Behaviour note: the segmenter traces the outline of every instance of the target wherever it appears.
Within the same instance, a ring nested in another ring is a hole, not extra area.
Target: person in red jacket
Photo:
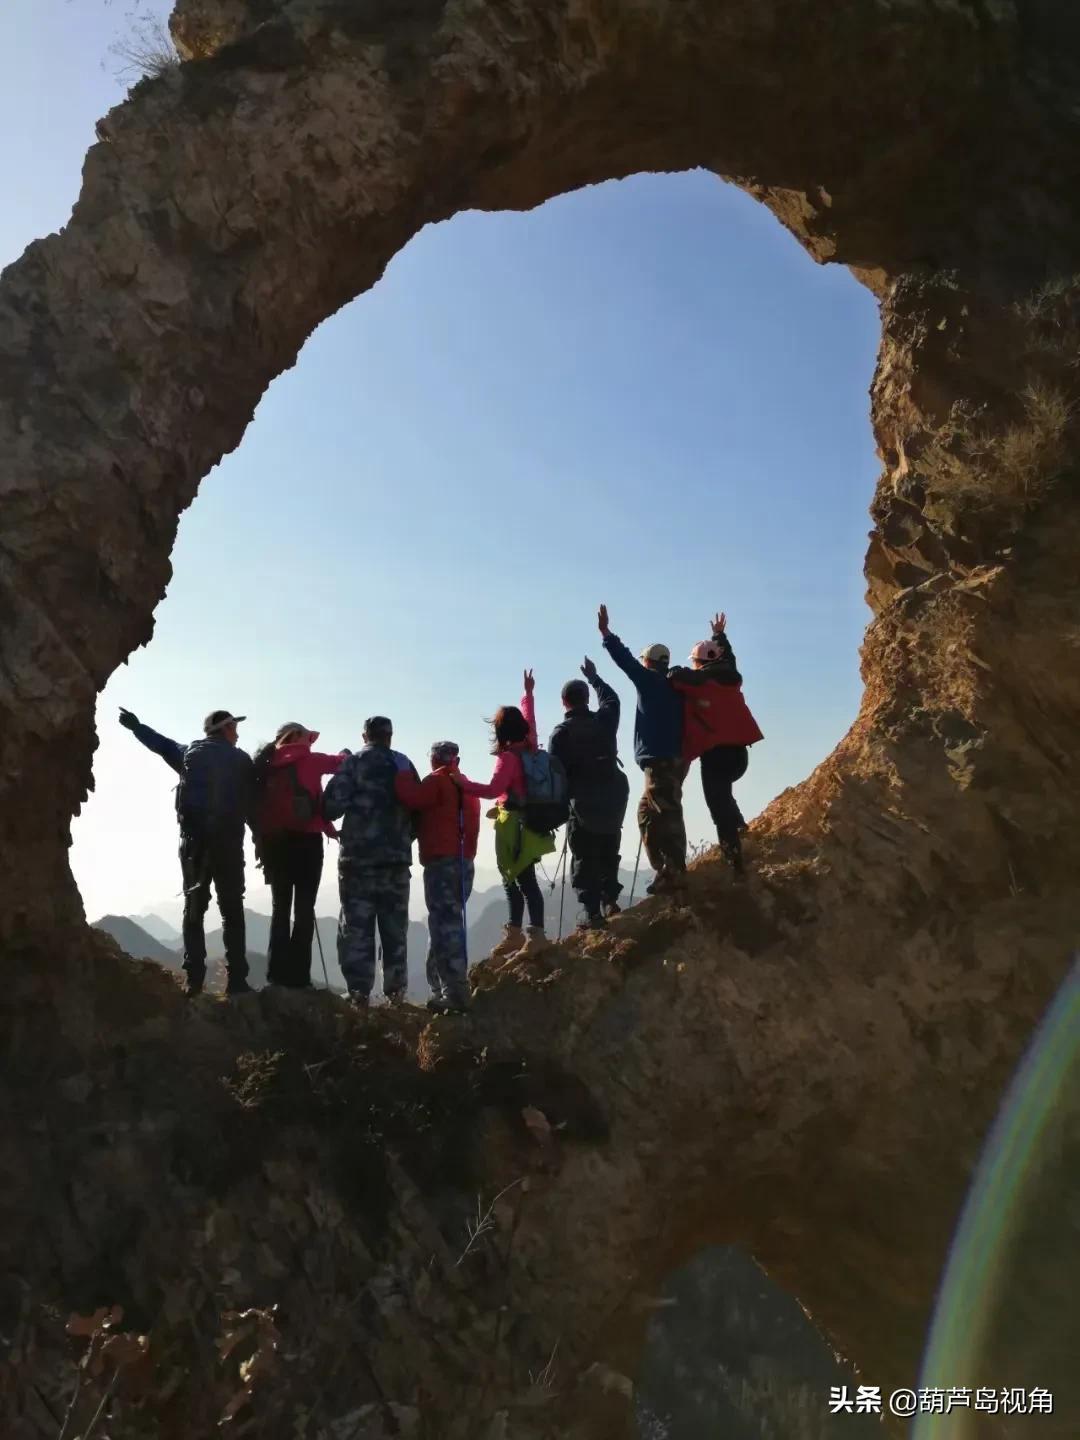
[[[293,721],[280,726],[273,742],[261,748],[253,758],[256,789],[255,823],[256,849],[272,894],[272,912],[268,956],[268,983],[294,988],[307,988],[311,983],[311,964],[315,922],[315,906],[323,865],[324,836],[337,834],[322,814],[322,776],[337,772],[347,752],[332,756],[312,750],[319,733]]]
[[[432,994],[427,1007],[436,1013],[462,1013],[469,1008],[469,991],[467,975],[466,905],[472,890],[480,820],[480,800],[463,793],[453,777],[461,777],[458,745],[450,740],[433,743],[430,754],[431,772],[421,781],[410,771],[399,771],[395,778],[396,799],[419,816],[419,854],[423,869],[429,931],[427,975]]]
[[[703,792],[717,831],[720,846],[737,875],[743,872],[741,833],[746,824],[732,792],[733,784],[745,774],[748,766],[748,747],[764,738],[742,695],[742,680],[726,630],[726,617],[722,612],[713,618],[711,639],[697,644],[691,654],[691,668],[676,667],[668,673],[672,684],[684,697],[683,758],[687,765],[700,755]]]

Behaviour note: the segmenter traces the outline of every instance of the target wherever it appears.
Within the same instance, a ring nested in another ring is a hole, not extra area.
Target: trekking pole
[[[567,841],[564,841],[562,872],[562,879],[560,893],[559,928],[558,933],[558,940],[561,942],[563,930],[564,908],[566,879],[566,865],[565,861]]]
[[[564,837],[564,844],[553,877],[550,882],[550,893],[553,894],[559,875],[560,865],[563,869],[565,882],[565,864],[568,841],[568,835]]]
[[[315,936],[317,943],[324,975],[325,987],[330,990],[328,975],[319,928],[318,920],[316,917],[315,928]]]
[[[465,876],[465,833],[463,795],[459,789],[458,794],[459,837],[459,865],[461,904],[461,926],[463,953],[466,976],[468,971],[468,952],[466,911],[467,903]]]
[[[635,865],[632,884],[628,905],[628,909],[633,905],[638,875],[643,843],[643,837],[639,837],[639,843]]]

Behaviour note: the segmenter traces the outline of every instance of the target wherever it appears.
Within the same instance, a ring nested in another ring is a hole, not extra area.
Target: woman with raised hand
[[[684,698],[683,758],[687,766],[700,755],[704,797],[716,827],[721,851],[738,876],[744,872],[741,834],[746,825],[732,788],[748,769],[748,748],[764,738],[742,694],[742,679],[726,629],[726,616],[722,612],[713,617],[711,638],[696,644],[690,656],[691,668],[676,667],[668,672],[672,685]]]
[[[537,954],[547,946],[544,928],[544,903],[536,873],[537,860],[556,848],[551,834],[540,835],[526,827],[522,813],[528,789],[522,756],[538,750],[534,693],[535,683],[531,669],[524,672],[524,693],[519,706],[500,706],[491,721],[496,762],[491,780],[486,784],[454,776],[464,794],[497,801],[495,809],[487,813],[496,826],[496,855],[510,911],[502,940],[493,948],[490,958],[500,960]],[[529,925],[527,935],[522,927],[527,906]]]

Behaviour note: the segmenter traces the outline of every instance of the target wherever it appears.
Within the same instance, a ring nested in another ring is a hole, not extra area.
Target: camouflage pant
[[[424,867],[424,891],[428,911],[429,945],[427,959],[427,977],[433,996],[437,999],[466,999],[468,995],[466,942],[463,930],[463,889],[466,902],[472,890],[474,874],[473,861],[464,861],[464,876],[461,861],[455,857],[432,861]]]
[[[682,806],[682,791],[688,768],[682,758],[649,761],[643,766],[645,787],[638,809],[638,822],[645,850],[651,866],[658,873],[665,871],[680,873],[686,870],[686,837]]]
[[[349,992],[369,996],[374,986],[376,966],[375,934],[377,925],[382,948],[383,981],[384,991],[387,996],[405,992],[407,984],[407,945],[410,869],[408,865],[352,865],[338,867],[341,908],[338,937],[338,958]]]

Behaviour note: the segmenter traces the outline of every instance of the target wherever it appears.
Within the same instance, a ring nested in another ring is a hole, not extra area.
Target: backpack
[[[267,769],[263,780],[258,810],[258,828],[261,835],[283,831],[304,831],[319,814],[319,806],[315,797],[301,784],[295,763]]]
[[[540,835],[551,832],[566,823],[569,815],[568,784],[566,773],[562,763],[543,749],[532,751],[521,751],[520,756],[525,783],[525,796],[521,805],[524,823],[527,828]]]
[[[224,825],[243,825],[247,817],[250,794],[251,762],[247,755],[222,742],[205,739],[194,742],[184,750],[176,793],[176,811],[182,824],[196,823],[213,827]]]

